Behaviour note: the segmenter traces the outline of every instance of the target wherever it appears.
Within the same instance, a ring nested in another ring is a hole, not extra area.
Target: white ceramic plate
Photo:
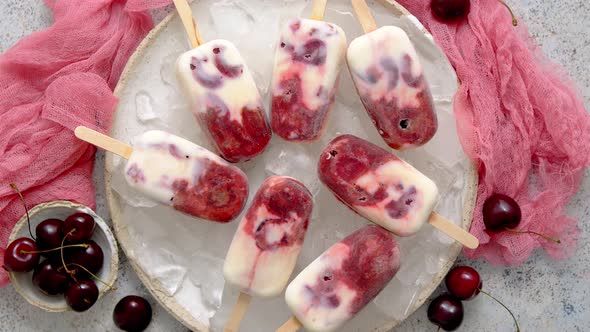
[[[110,285],[114,285],[118,274],[118,250],[116,240],[109,227],[101,217],[88,207],[67,201],[52,201],[54,202],[43,203],[36,206],[29,210],[31,229],[34,235],[36,226],[46,219],[53,218],[64,220],[69,216],[78,212],[83,212],[89,214],[94,218],[96,225],[92,238],[101,248],[104,254],[104,265],[97,275],[102,280]],[[15,289],[30,303],[47,311],[52,312],[61,312],[71,310],[65,302],[63,295],[50,296],[45,294],[32,284],[32,272],[27,273],[9,273],[10,280]],[[30,237],[28,229],[26,216],[23,216],[15,226],[9,238],[9,243],[18,238],[23,237]],[[105,284],[96,281],[99,291],[100,297],[110,290]],[[41,261],[45,258],[41,257]]]
[[[133,191],[125,184],[121,171],[125,161],[108,153],[106,161],[107,195],[117,236],[130,261],[144,283],[165,308],[191,329],[221,331],[239,291],[224,283],[221,271],[224,257],[239,221],[224,225],[194,219],[152,202]],[[342,205],[319,183],[316,173],[316,162],[322,147],[337,134],[351,133],[386,147],[364,110],[352,84],[348,70],[343,69],[336,104],[325,135],[317,144],[305,145],[287,143],[275,136],[264,154],[252,161],[239,165],[249,176],[251,197],[266,176],[273,174],[289,175],[302,180],[315,195],[315,208],[306,239],[294,275],[326,249],[367,222]],[[179,18],[172,14],[151,32],[132,57],[115,92],[120,101],[111,135],[132,144],[137,136],[150,129],[164,129],[209,148],[178,87],[174,72],[174,63],[178,55],[190,48]],[[403,10],[383,0],[380,4],[370,3],[379,25],[398,25],[406,31],[415,44],[433,92],[439,120],[439,129],[432,141],[418,149],[399,154],[438,183],[442,198],[435,210],[465,228],[469,227],[477,179],[458,142],[452,110],[452,99],[457,88],[456,76],[446,58],[417,21]],[[191,6],[205,40],[224,38],[236,43],[249,66],[267,105],[274,51],[280,24],[289,18],[309,15],[310,1],[229,0],[223,1],[201,0]],[[388,330],[413,312],[434,290],[457,257],[461,247],[428,224],[416,236],[399,239],[402,256],[401,270],[382,293],[340,331]],[[241,331],[273,331],[291,316],[281,296],[275,299],[254,299],[242,324]],[[361,29],[355,18],[348,0],[331,0],[326,13],[326,20],[338,24],[345,30],[349,41],[361,34]]]

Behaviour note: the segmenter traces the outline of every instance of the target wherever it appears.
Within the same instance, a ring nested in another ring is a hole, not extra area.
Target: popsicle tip
[[[77,126],[74,130],[74,132],[75,136],[79,138],[79,137],[82,133],[86,127],[84,126]]]
[[[327,0],[314,0],[312,10],[311,17],[309,17],[313,20],[319,21],[323,21],[324,19],[325,11],[327,3]]]
[[[473,250],[473,249],[477,249],[479,246],[479,240],[474,236],[470,234],[470,236],[464,240],[466,241],[462,244],[466,247]]]

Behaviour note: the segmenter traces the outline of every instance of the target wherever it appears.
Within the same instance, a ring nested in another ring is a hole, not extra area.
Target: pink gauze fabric
[[[448,25],[434,19],[429,6],[430,0],[401,0],[400,2],[424,24],[447,55],[462,84],[455,97],[454,106],[459,137],[466,153],[478,169],[480,182],[471,233],[479,239],[481,244],[478,249],[463,251],[470,258],[484,258],[494,265],[519,265],[526,260],[534,249],[541,247],[551,256],[558,259],[567,257],[574,252],[579,234],[576,220],[565,215],[564,208],[579,187],[585,168],[590,164],[590,118],[572,82],[560,67],[549,63],[532,39],[521,20],[516,28],[512,26],[509,12],[497,0],[471,0],[471,9],[467,20]],[[560,245],[537,236],[507,232],[489,233],[485,231],[482,214],[483,202],[493,193],[503,193],[515,198],[522,210],[523,218],[517,229],[535,231],[562,240]]]
[[[109,129],[117,101],[112,92],[128,58],[153,25],[151,18],[147,13],[126,10],[124,1],[110,0],[47,0],[46,4],[53,10],[54,24],[48,29],[34,33],[19,42],[0,57],[0,249],[0,258],[2,262],[8,237],[14,224],[24,213],[24,208],[9,184],[14,181],[23,193],[29,207],[51,200],[68,200],[78,202],[95,208],[95,193],[91,179],[95,148],[75,138],[72,130],[80,124],[105,132]],[[0,268],[0,286],[8,283],[7,274]]]

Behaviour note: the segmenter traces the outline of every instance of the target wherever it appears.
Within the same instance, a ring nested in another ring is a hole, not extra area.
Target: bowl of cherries
[[[80,312],[88,310],[102,295],[112,289],[118,273],[118,250],[115,238],[107,224],[91,209],[85,206],[67,201],[55,201],[35,206],[22,217],[12,230],[2,264],[3,268],[8,271],[12,285],[28,302],[49,312],[61,312],[71,310]]]

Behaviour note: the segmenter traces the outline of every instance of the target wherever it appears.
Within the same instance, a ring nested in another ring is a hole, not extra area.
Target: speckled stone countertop
[[[458,262],[474,266],[481,274],[485,289],[493,294],[514,310],[519,320],[522,331],[590,331],[590,248],[587,244],[590,236],[590,172],[586,173],[581,190],[572,200],[568,208],[569,215],[580,220],[582,234],[575,256],[565,261],[554,261],[539,251],[519,267],[507,268],[494,267],[482,261],[471,261],[461,258]],[[579,0],[545,1],[541,0],[509,1],[519,17],[527,23],[530,31],[550,58],[563,65],[577,83],[587,108],[590,109],[590,26],[590,2]],[[121,290],[106,297],[85,314],[50,314],[31,306],[9,286],[0,289],[0,331],[12,332],[27,331],[116,331],[111,316],[115,303],[126,294],[137,294],[147,296],[154,305],[154,318],[148,331],[183,331],[187,330],[153,301],[121,253],[121,270],[117,284]],[[51,24],[52,16],[41,0],[2,0],[0,6],[0,52],[4,52],[21,38],[31,32],[45,28]],[[481,296],[464,304],[465,316],[463,323],[458,331],[514,331],[514,326],[507,312],[493,301]],[[426,318],[426,306],[423,306],[394,331],[436,331]],[[108,221],[108,211],[105,205],[102,167],[104,155],[98,153],[95,177],[98,195],[98,213]],[[156,18],[163,17],[161,12]]]

